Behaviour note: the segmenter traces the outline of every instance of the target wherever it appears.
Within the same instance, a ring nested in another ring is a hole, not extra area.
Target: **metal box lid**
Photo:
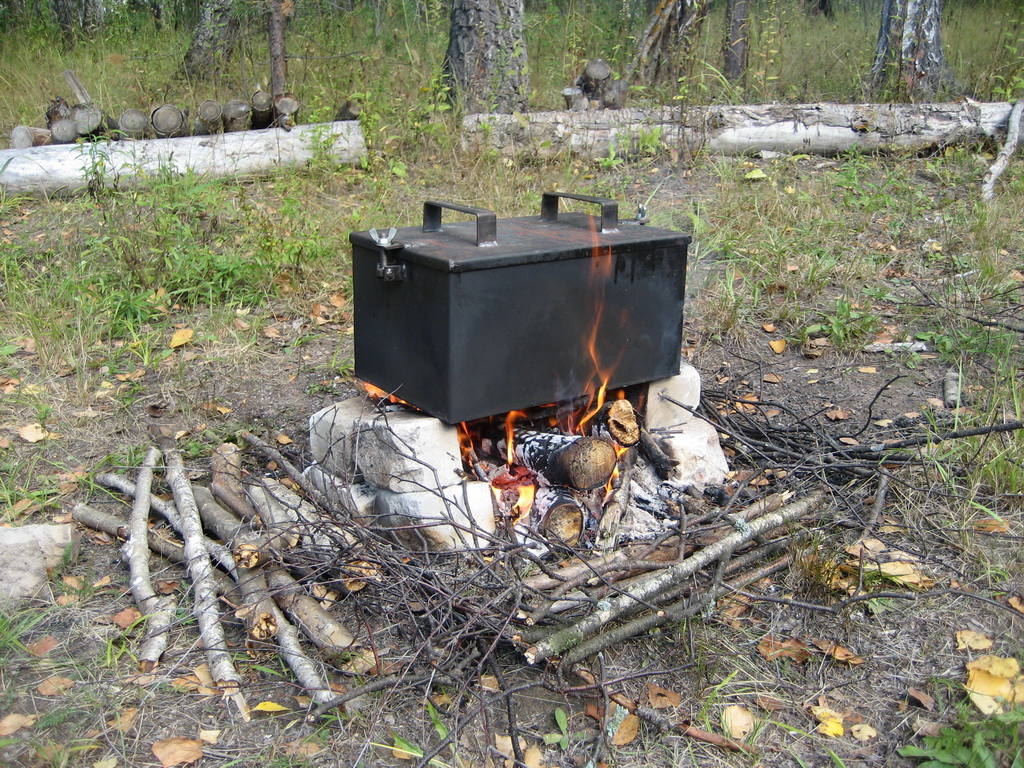
[[[382,252],[380,273],[387,279],[400,279],[399,270],[389,275],[385,268],[386,263],[406,261],[444,272],[458,273],[590,256],[596,248],[625,249],[677,244],[690,241],[688,236],[674,231],[645,226],[646,218],[619,221],[617,202],[603,198],[565,193],[543,193],[540,216],[500,219],[490,210],[431,200],[424,203],[423,226],[394,229],[383,235],[375,230],[351,233],[350,239],[353,246]],[[559,198],[568,198],[601,206],[600,217],[582,213],[559,213]],[[442,208],[473,215],[476,220],[442,224]]]

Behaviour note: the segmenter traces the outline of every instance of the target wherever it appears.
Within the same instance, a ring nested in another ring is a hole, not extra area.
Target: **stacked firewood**
[[[272,127],[291,128],[296,122],[300,105],[298,99],[288,92],[275,97],[259,89],[248,99],[234,99],[224,102],[208,99],[197,105],[195,120],[190,120],[190,110],[171,104],[160,105],[148,112],[134,108],[123,111],[118,118],[108,115],[94,101],[74,72],[67,70],[63,73],[76,101],[72,105],[59,95],[46,107],[46,128],[21,125],[14,127],[10,136],[11,147],[17,149],[54,144],[64,144],[101,137],[117,139],[174,138],[192,135],[206,135]]]
[[[148,566],[152,552],[186,566],[191,585],[193,610],[213,677],[224,696],[246,714],[244,680],[226,650],[224,617],[233,616],[245,628],[247,650],[256,657],[277,651],[284,658],[320,713],[368,689],[379,690],[393,678],[407,684],[461,680],[501,643],[520,649],[528,664],[572,665],[601,649],[648,632],[651,628],[713,608],[716,600],[788,566],[791,543],[818,517],[828,498],[820,488],[798,497],[780,492],[742,504],[717,504],[691,497],[678,500],[678,525],[656,540],[596,548],[570,543],[564,531],[533,530],[533,540],[547,544],[544,553],[523,544],[510,524],[479,547],[458,552],[409,552],[390,532],[353,520],[352,511],[325,498],[284,455],[252,434],[242,433],[241,439],[261,462],[260,472],[244,472],[239,446],[225,443],[214,454],[206,487],[190,480],[172,437],[160,434],[134,481],[113,473],[99,474],[97,482],[132,499],[130,521],[82,503],[73,510],[76,521],[123,539],[134,598],[146,620],[146,641],[139,655],[144,672],[157,669],[176,607],[154,589]],[[545,454],[546,470],[568,471],[570,483],[590,485],[575,473],[581,463],[555,449]],[[163,501],[150,490],[161,454],[173,502]],[[339,695],[339,675],[367,674],[371,681]],[[153,512],[176,532],[176,541],[147,527]],[[530,440],[551,441],[526,434],[516,450],[528,461]],[[409,639],[408,647],[388,647],[382,637]],[[592,446],[573,453],[594,453],[600,465],[601,448]],[[264,476],[268,468],[286,475],[279,481]],[[336,602],[323,602],[325,589],[334,591]],[[477,648],[473,663],[467,665],[467,648]]]

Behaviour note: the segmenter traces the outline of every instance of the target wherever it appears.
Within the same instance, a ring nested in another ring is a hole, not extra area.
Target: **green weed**
[[[1022,768],[1024,764],[1024,709],[1016,708],[1002,714],[997,714],[983,720],[961,720],[953,726],[943,728],[937,736],[923,736],[923,746],[908,745],[899,750],[900,756],[922,760],[921,768],[996,768],[1001,765],[1010,768]]]

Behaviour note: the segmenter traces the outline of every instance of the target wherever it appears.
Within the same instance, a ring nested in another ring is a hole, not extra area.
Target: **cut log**
[[[212,178],[241,176],[290,167],[306,166],[314,156],[313,147],[323,139],[329,153],[340,163],[357,163],[366,151],[359,121],[342,122],[298,126],[290,132],[274,129],[209,136],[113,143],[110,148],[104,182],[108,185],[129,183],[155,177],[159,172],[194,173]],[[77,146],[50,146],[25,149],[0,150],[0,188],[10,195],[27,194],[47,195],[76,193],[85,190],[91,178],[88,159]]]
[[[767,151],[832,155],[857,148],[869,151],[913,151],[997,139],[1005,135],[1011,105],[1007,103],[981,103],[966,101],[954,103],[914,104],[822,104],[670,107],[577,112],[567,111],[542,112],[522,115],[472,114],[463,119],[463,145],[469,149],[493,148],[506,156],[531,155],[553,157],[567,152],[590,157],[606,157],[612,144],[621,156],[644,136],[660,128],[661,145],[692,153],[700,150],[732,155]]]
[[[12,129],[10,136],[10,144],[12,148],[19,149],[23,149],[35,146],[43,146],[51,144],[51,131],[48,129],[20,125]]]
[[[515,435],[515,458],[523,465],[542,476],[549,484],[564,486],[581,490],[596,488],[606,483],[614,470],[617,458],[615,449],[611,442],[596,438],[521,430],[516,430]]]
[[[282,569],[270,569],[267,573],[267,582],[275,600],[317,647],[329,655],[335,655],[348,649],[354,644],[354,637],[350,631],[321,606],[319,602],[305,593],[301,585]]]
[[[588,105],[588,101],[580,87],[576,86],[571,86],[562,89],[561,93],[566,105],[566,109],[573,111],[581,111],[586,109]]]
[[[194,135],[206,135],[219,133],[223,130],[222,113],[222,106],[219,101],[208,99],[200,103],[197,109],[197,116],[194,131]]]
[[[584,508],[581,502],[565,489],[548,487],[539,489],[534,499],[533,511],[539,522],[538,529],[546,539],[562,543],[573,548],[582,536],[584,519]]]
[[[346,100],[338,109],[334,118],[335,121],[351,120],[357,120],[361,113],[361,108],[359,104],[351,100]]]
[[[136,140],[143,139],[149,124],[149,119],[142,110],[132,108],[123,111],[118,121],[121,137]]]
[[[284,127],[290,127],[294,125],[297,119],[300,103],[294,95],[289,93],[285,93],[274,97],[275,126]]]
[[[78,127],[76,121],[70,117],[56,119],[50,124],[51,140],[51,144],[69,144],[75,142],[78,137]]]
[[[50,127],[54,121],[71,117],[71,105],[62,97],[58,96],[49,103],[46,110],[46,114],[47,126]]]
[[[165,104],[154,109],[151,114],[150,121],[156,136],[160,138],[174,138],[186,136],[188,132],[187,115],[175,105]]]
[[[78,136],[87,137],[104,133],[110,126],[110,122],[99,107],[92,103],[77,103],[72,108],[72,118],[76,125]]]
[[[222,112],[223,128],[224,132],[236,132],[248,130],[250,127],[250,121],[252,108],[248,102],[238,99],[233,99],[223,103]]]
[[[638,416],[631,402],[625,399],[618,399],[606,403],[593,419],[591,430],[593,436],[610,438],[623,447],[630,447],[635,445],[640,441],[641,433]]]
[[[271,94],[258,89],[252,96],[250,100],[251,110],[251,129],[261,129],[269,127],[273,119],[273,98]]]

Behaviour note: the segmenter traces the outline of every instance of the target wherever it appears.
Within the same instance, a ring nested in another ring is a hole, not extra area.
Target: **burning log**
[[[584,508],[581,502],[564,488],[544,487],[538,490],[534,499],[533,511],[540,521],[538,527],[540,533],[548,540],[560,542],[569,547],[575,547],[582,535],[584,522]]]
[[[630,448],[624,454],[619,467],[619,474],[602,514],[598,530],[597,547],[598,551],[607,551],[613,549],[617,543],[619,522],[629,506],[632,486],[631,474],[637,458],[637,452],[636,448]]]
[[[514,457],[524,466],[542,475],[549,484],[564,486],[580,490],[589,490],[607,483],[613,473],[617,460],[615,448],[611,442],[599,438],[539,432],[528,430],[516,430],[515,435]]]
[[[626,399],[616,399],[605,404],[593,419],[591,433],[594,437],[609,437],[620,446],[628,448],[637,444],[641,438],[641,429],[638,416],[631,402]]]

